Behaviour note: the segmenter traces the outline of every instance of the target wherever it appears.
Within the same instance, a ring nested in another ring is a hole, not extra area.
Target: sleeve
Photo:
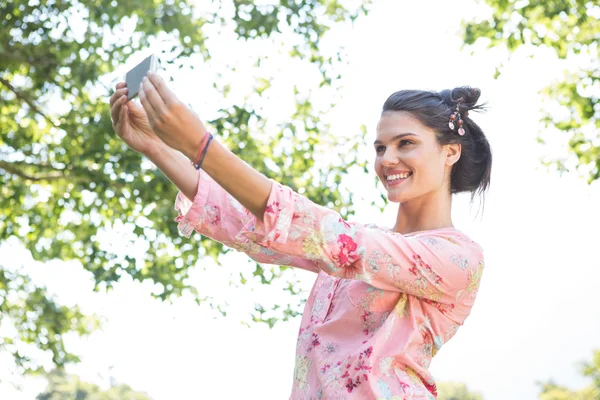
[[[253,242],[279,253],[313,260],[319,269],[332,276],[348,279],[361,280],[379,289],[399,291],[437,302],[451,304],[468,294],[474,297],[478,288],[483,260],[476,244],[458,236],[425,236],[406,237],[400,234],[345,221],[337,212],[317,205],[286,187],[274,182],[263,220],[257,223],[255,231],[240,233],[252,238]]]
[[[183,193],[179,192],[176,198],[175,205],[178,215],[175,220],[178,224],[178,231],[188,238],[195,231],[236,250],[246,253],[249,257],[258,262],[272,264],[293,266],[315,272],[319,271],[313,261],[304,258],[278,253],[252,242],[250,232],[254,231],[257,220],[253,215],[214,181],[208,174],[200,169],[198,191],[192,203]],[[241,230],[247,233],[241,236]]]

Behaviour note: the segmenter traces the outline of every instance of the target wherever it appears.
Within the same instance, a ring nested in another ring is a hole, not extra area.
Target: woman
[[[485,135],[468,115],[469,110],[478,109],[479,90],[466,87],[439,92],[403,91],[392,94],[385,103],[377,129],[375,170],[387,191],[389,200],[399,204],[396,222],[392,230],[346,222],[336,212],[317,205],[302,196],[262,175],[212,138],[196,115],[180,102],[159,76],[150,73],[139,88],[141,106],[126,102],[127,87],[120,83],[110,101],[114,129],[132,149],[144,154],[159,167],[180,190],[176,202],[180,232],[189,237],[193,230],[244,252],[257,261],[303,268],[318,274],[306,304],[298,337],[292,399],[435,399],[436,388],[428,369],[431,359],[443,344],[451,338],[470,313],[478,289],[483,267],[482,248],[453,226],[451,216],[451,195],[460,192],[483,193],[490,183],[491,151]]]

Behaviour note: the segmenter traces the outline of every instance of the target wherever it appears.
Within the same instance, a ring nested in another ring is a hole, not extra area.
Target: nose
[[[387,167],[392,166],[398,164],[399,160],[396,154],[392,151],[386,149],[386,150],[384,154],[381,158],[381,164]]]

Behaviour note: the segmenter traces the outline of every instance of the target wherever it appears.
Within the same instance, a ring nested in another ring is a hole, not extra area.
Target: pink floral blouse
[[[274,182],[264,217],[264,222],[260,222],[201,170],[198,192],[192,204],[181,192],[176,198],[178,228],[187,238],[195,231],[245,253],[253,259],[263,263],[294,266],[312,271],[318,274],[305,306],[298,337],[293,384],[291,399],[365,399],[388,400],[436,398],[436,386],[428,370],[432,358],[444,343],[451,338],[470,313],[477,293],[484,265],[481,247],[453,227],[404,235],[376,227],[347,222],[335,211],[317,205],[286,187]]]

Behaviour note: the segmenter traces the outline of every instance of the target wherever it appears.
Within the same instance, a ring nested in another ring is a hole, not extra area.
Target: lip
[[[410,178],[412,175],[409,176],[409,177],[402,179],[400,179],[390,182],[386,180],[386,186],[388,187],[392,187],[397,186],[401,184]]]
[[[384,180],[386,187],[394,187],[400,185],[412,176],[412,173],[409,171],[395,170],[391,170],[393,171],[386,171],[388,172],[384,174]],[[400,179],[390,182],[387,180],[387,176],[391,175],[402,174],[406,174],[404,173],[409,173],[410,175],[406,178]]]

